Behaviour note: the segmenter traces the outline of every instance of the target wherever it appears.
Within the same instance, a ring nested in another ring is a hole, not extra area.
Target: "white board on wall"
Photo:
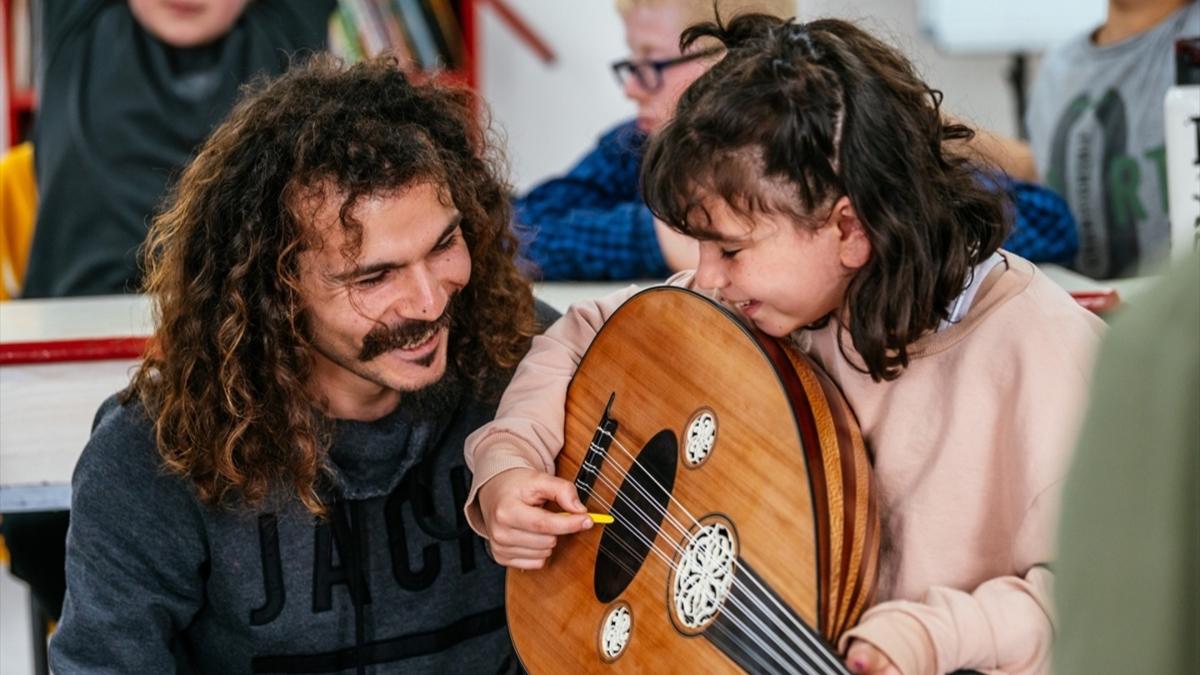
[[[918,7],[920,28],[941,51],[958,54],[992,54],[1022,52],[1040,52],[1051,46],[1098,27],[1106,16],[1107,0],[919,0]]]

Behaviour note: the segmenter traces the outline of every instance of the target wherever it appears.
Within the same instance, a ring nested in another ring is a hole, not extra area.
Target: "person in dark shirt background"
[[[37,298],[136,292],[140,281],[135,254],[169,181],[185,164],[197,146],[228,111],[240,86],[257,74],[279,74],[295,53],[325,49],[328,18],[335,7],[335,0],[179,0],[80,1],[47,0],[42,10],[41,90],[33,134],[39,201],[35,232],[22,297]]]
[[[136,292],[141,282],[136,257],[149,223],[173,176],[179,172],[205,137],[228,112],[241,85],[256,75],[281,74],[296,53],[323,50],[334,0],[87,0],[46,0],[39,4],[41,24],[41,81],[33,137],[39,201],[34,236],[21,298],[40,298]],[[14,575],[29,582],[36,603],[50,619],[60,616],[64,590],[63,562],[67,512],[5,514],[2,525]]]

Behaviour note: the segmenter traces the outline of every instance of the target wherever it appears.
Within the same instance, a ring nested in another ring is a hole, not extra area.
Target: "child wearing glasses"
[[[515,203],[516,221],[522,234],[526,256],[533,261],[542,280],[662,279],[672,272],[693,268],[697,262],[696,242],[673,231],[654,218],[639,192],[637,179],[646,139],[671,118],[680,94],[721,56],[708,45],[698,45],[683,53],[679,47],[679,36],[689,24],[715,19],[714,8],[724,20],[753,11],[788,19],[796,14],[796,0],[659,0],[616,0],[631,56],[612,65],[623,94],[637,105],[636,117],[604,133],[596,146],[565,174],[538,185]],[[1006,188],[1015,206],[1015,226],[1006,248],[1035,262],[1069,262],[1077,249],[1076,225],[1063,199],[1037,185],[1002,178],[993,179],[999,187]]]
[[[671,272],[694,267],[697,261],[696,243],[655,220],[640,195],[637,179],[645,140],[670,118],[680,94],[718,58],[720,53],[700,46],[681,53],[678,38],[687,25],[715,19],[714,8],[724,18],[749,12],[765,13],[787,19],[797,12],[794,0],[615,0],[631,56],[611,65],[625,96],[637,105],[636,117],[608,130],[590,152],[564,175],[539,184],[515,203],[516,220],[523,233],[526,254],[536,265],[542,278],[549,280],[639,279],[664,278]]]

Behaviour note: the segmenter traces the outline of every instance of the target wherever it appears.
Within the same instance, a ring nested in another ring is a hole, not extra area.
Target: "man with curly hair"
[[[462,458],[463,438],[493,416],[499,394],[536,333],[554,314],[536,302],[518,269],[507,196],[487,134],[475,121],[476,103],[466,91],[434,83],[413,84],[388,60],[347,67],[318,56],[274,81],[254,84],[182,175],[163,214],[154,221],[144,254],[157,331],[129,389],[103,404],[75,473],[63,620],[50,648],[54,672],[337,672],[507,672],[518,667],[505,626],[502,572],[464,521],[461,508],[471,480]]]

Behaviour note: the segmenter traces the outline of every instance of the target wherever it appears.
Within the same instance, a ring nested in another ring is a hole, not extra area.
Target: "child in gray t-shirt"
[[[1076,268],[1096,278],[1143,274],[1165,255],[1169,240],[1163,111],[1163,97],[1174,80],[1174,41],[1180,37],[1200,35],[1200,3],[1166,0],[1142,4],[1161,7],[1165,18],[1133,35],[1112,37],[1116,2],[1110,2],[1108,23],[1095,32],[1081,36],[1046,53],[1032,93],[1027,121],[1039,175],[1066,198],[1078,222],[1080,245]]]

